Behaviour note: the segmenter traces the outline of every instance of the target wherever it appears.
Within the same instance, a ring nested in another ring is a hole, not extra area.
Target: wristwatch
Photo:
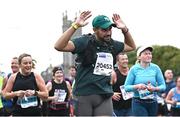
[[[34,96],[38,96],[38,91],[34,90]]]

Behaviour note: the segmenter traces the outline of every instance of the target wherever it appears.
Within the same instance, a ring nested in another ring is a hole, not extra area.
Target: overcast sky
[[[33,58],[37,60],[37,71],[39,72],[44,70],[48,67],[50,63],[54,65],[61,64],[63,60],[62,53],[55,50],[54,45],[56,41],[62,33],[62,13],[67,10],[68,19],[73,20],[75,16],[79,11],[88,10],[92,11],[92,17],[88,19],[89,23],[86,27],[83,27],[83,33],[92,32],[91,22],[93,18],[97,15],[102,14],[106,15],[111,18],[113,13],[118,13],[121,17],[129,29],[135,41],[137,46],[145,44],[158,45],[171,45],[180,48],[180,29],[179,31],[180,24],[180,20],[179,13],[180,9],[179,4],[179,0],[0,0],[0,43],[1,41],[0,50],[0,69],[6,72],[10,72],[10,62],[12,57],[18,56],[22,53],[27,53],[31,54]],[[113,29],[113,38],[118,40],[123,41],[123,37],[120,30],[116,29]]]

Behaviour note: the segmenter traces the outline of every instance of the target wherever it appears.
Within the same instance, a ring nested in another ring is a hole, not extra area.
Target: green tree
[[[180,75],[180,49],[172,46],[166,45],[168,46],[164,46],[154,45],[153,48],[154,50],[152,54],[153,54],[153,58],[152,62],[158,65],[161,69],[163,73],[167,69],[172,69],[174,73],[175,77],[176,76]],[[134,64],[135,64],[136,58],[136,51],[134,51],[129,53],[128,54],[130,67],[131,66]]]

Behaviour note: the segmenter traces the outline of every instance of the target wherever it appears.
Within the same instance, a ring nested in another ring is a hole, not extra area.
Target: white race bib
[[[31,96],[27,97],[24,97],[20,99],[19,97],[18,100],[19,101],[17,101],[21,107],[22,108],[34,107],[38,105],[37,96]]]
[[[56,101],[55,99],[55,102],[64,102],[67,94],[65,91],[66,90],[56,89],[54,93],[54,96],[58,97]]]
[[[141,90],[137,91],[139,92],[140,99],[154,99],[155,98],[153,93],[149,91],[146,89],[145,90]]]
[[[176,108],[180,108],[180,102],[177,102],[176,104]]]
[[[97,57],[96,64],[95,65],[93,74],[99,75],[110,76],[112,72],[113,68],[113,57],[111,53],[107,53],[101,52],[99,53],[97,53]]]
[[[157,99],[158,104],[164,105],[165,103],[163,98],[157,95],[156,97]]]
[[[124,85],[123,85],[121,86],[120,87],[120,91],[121,89],[122,96],[124,100],[127,100],[133,97],[134,96],[134,92],[126,92],[124,88]]]

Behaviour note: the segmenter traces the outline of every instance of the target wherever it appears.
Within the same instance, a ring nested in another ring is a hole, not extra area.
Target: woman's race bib
[[[96,54],[98,55],[96,62],[94,69],[93,75],[94,74],[99,75],[110,76],[112,72],[113,68],[113,57],[111,53],[107,53],[101,52]]]
[[[165,103],[163,98],[157,95],[156,97],[158,104],[164,105]]]
[[[26,96],[22,98],[18,98],[17,103],[17,104],[21,106],[21,108],[25,108],[38,106],[37,96],[32,96],[26,97]]]
[[[66,102],[65,101],[67,94],[68,93],[64,90],[60,89],[55,89],[54,94],[55,97],[56,95],[56,99],[51,102],[49,106],[50,106],[51,109],[56,110],[66,109],[68,107],[68,103]]]
[[[140,99],[154,99],[155,97],[154,98],[154,93],[151,92],[146,89],[145,90],[141,90],[137,91],[139,92]]]
[[[180,108],[180,102],[176,102],[176,108]]]
[[[67,94],[68,93],[64,91],[66,90],[56,89],[54,93],[54,97],[55,96],[58,98],[54,101],[57,102],[64,102]]]
[[[123,85],[119,87],[121,88],[120,89],[122,94],[123,99],[126,100],[130,99],[134,96],[134,92],[126,92],[124,88],[124,85]]]

